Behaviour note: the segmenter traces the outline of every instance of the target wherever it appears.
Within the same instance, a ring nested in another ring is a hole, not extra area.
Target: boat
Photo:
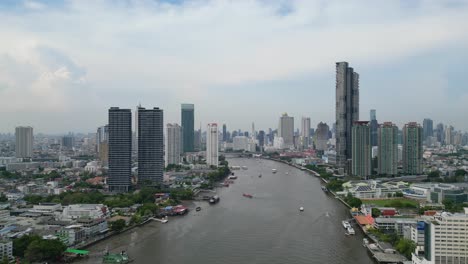
[[[363,238],[363,246],[366,247],[369,245],[369,242],[367,238]]]
[[[276,173],[278,171],[276,169],[272,169],[272,173]]]
[[[347,229],[347,234],[351,235],[355,235],[355,231],[350,225]]]
[[[110,264],[117,263],[121,264],[120,263],[124,264],[132,262],[129,258],[125,251],[120,252],[122,253],[116,253],[118,254],[106,252],[104,256],[103,255],[102,263],[106,263]]]
[[[242,169],[247,170],[248,169],[247,166],[242,166]]]
[[[220,199],[219,196],[216,195],[214,196],[209,199],[209,203],[211,204],[215,204],[215,203],[219,202]]]
[[[303,209],[305,208],[301,207],[299,209],[301,212],[305,210]]]
[[[201,209],[201,207],[196,207],[196,211],[200,211]]]
[[[324,192],[328,192],[328,189],[323,185],[322,184],[321,188]]]
[[[237,179],[237,176],[230,176],[227,178],[232,180],[234,179]]]
[[[262,174],[258,174],[260,175],[257,177],[261,178],[262,176]]]
[[[348,221],[344,220],[342,222],[343,227],[346,229],[349,227],[351,227],[350,223]]]
[[[253,195],[249,194],[243,193],[243,196],[249,198],[253,198]]]
[[[290,172],[286,172],[286,175],[290,174],[288,173]]]

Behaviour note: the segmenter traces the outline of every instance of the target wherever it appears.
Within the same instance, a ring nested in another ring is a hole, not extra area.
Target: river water
[[[102,263],[99,255],[107,249],[112,252],[126,250],[135,263],[156,263],[167,264],[190,263],[214,264],[223,263],[255,263],[276,264],[327,263],[340,264],[357,263],[362,264],[373,263],[362,245],[362,233],[356,228],[356,236],[346,236],[340,221],[351,218],[345,206],[332,196],[321,191],[319,179],[305,172],[281,163],[267,160],[234,158],[229,160],[230,165],[248,166],[247,170],[234,171],[238,179],[230,187],[217,189],[221,200],[217,205],[210,205],[205,202],[195,202],[194,206],[201,206],[203,210],[196,212],[193,207],[187,216],[172,217],[168,223],[152,222],[101,242],[89,248],[92,253],[91,258],[79,263]],[[253,194],[253,199],[243,197],[243,193]],[[298,210],[299,206],[305,207],[303,213]],[[274,175],[271,168],[275,168],[279,171]]]

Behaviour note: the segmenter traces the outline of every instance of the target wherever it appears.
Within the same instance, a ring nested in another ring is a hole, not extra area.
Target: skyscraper
[[[280,117],[279,121],[278,132],[278,137],[284,138],[283,139],[285,149],[286,148],[292,148],[294,145],[294,118],[287,115],[287,113],[285,113]]]
[[[377,110],[374,109],[370,110],[370,114],[371,138],[371,145],[373,146],[377,146],[378,144],[378,129],[379,125],[377,120],[376,117],[376,111]]]
[[[16,126],[15,132],[16,142],[15,149],[16,157],[19,158],[31,158],[33,153],[33,128],[29,126],[25,127],[21,126],[17,127]]]
[[[226,124],[223,124],[222,137],[223,142],[227,142],[228,141],[227,136],[227,129]]]
[[[107,183],[111,192],[128,192],[131,186],[131,162],[132,140],[132,134],[131,109],[121,109],[117,107],[111,107],[109,110],[109,121],[108,129],[109,135],[108,144],[109,152],[108,150],[109,168]]]
[[[62,137],[62,141],[61,143],[62,149],[69,149],[69,150],[73,148],[74,146],[74,139],[73,135],[67,135]]]
[[[422,128],[417,122],[412,122],[405,125],[403,129],[403,172],[408,175],[417,175],[422,174],[422,159],[423,155],[422,140],[423,132]]]
[[[192,104],[182,104],[181,107],[181,123],[183,131],[183,149],[184,153],[187,152],[193,152],[194,150],[194,105]]]
[[[177,124],[167,124],[166,143],[165,145],[166,149],[165,153],[166,157],[165,162],[166,162],[166,166],[170,164],[178,164],[181,162],[182,138],[182,127]]]
[[[310,138],[310,127],[311,129],[310,118],[308,117],[302,117],[301,124],[301,133],[300,131],[302,147],[306,150],[309,146]]]
[[[436,131],[437,141],[441,143],[443,143],[445,139],[444,129],[444,125],[442,123],[438,123],[440,124],[437,124]]]
[[[322,153],[329,148],[327,148],[327,144],[329,137],[329,127],[326,123],[320,122],[317,126],[317,128],[314,136],[315,140],[315,149],[320,152]]]
[[[386,122],[379,126],[378,133],[378,175],[397,175],[398,161],[398,127],[394,124],[390,122]]]
[[[445,129],[445,144],[448,145],[453,145],[454,142],[453,141],[454,127],[452,126],[447,126]]]
[[[260,130],[258,134],[257,139],[259,143],[260,148],[262,149],[264,147],[265,143],[265,132],[262,130]]]
[[[218,128],[216,123],[211,123],[207,125],[207,134],[206,161],[208,165],[213,166],[218,166]]]
[[[431,119],[427,118],[423,120],[423,139],[424,141],[427,140],[428,137],[432,137],[433,135],[433,121]]]
[[[108,162],[108,125],[104,126],[102,126],[97,129],[96,140],[98,157],[101,162],[102,162],[103,166],[107,166]]]
[[[144,184],[147,182],[153,184],[162,183],[163,179],[164,162],[163,123],[163,110],[156,107],[152,109],[146,109],[140,106],[138,109],[138,180],[139,184]]]
[[[355,121],[352,130],[352,175],[361,177],[365,179],[371,175],[371,151],[372,149],[370,139],[370,125],[368,121]]]
[[[353,122],[359,120],[359,73],[354,72],[353,68],[349,67],[347,62],[338,62],[336,65],[336,141],[337,163],[337,167],[345,168],[348,160],[352,158],[352,130]]]

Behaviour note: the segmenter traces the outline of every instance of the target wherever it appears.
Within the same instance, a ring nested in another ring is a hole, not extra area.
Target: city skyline
[[[91,132],[106,122],[108,108],[114,106],[133,109],[140,102],[144,105],[157,105],[164,109],[167,122],[179,122],[180,103],[189,102],[197,106],[195,125],[215,122],[248,131],[252,120],[250,109],[255,106],[255,123],[258,128],[274,127],[278,116],[284,111],[297,118],[304,116],[311,118],[311,124],[334,121],[334,61],[348,61],[360,72],[360,116],[368,116],[370,109],[377,109],[380,122],[391,121],[401,127],[406,123],[414,121],[421,123],[424,118],[452,125],[458,130],[468,131],[468,125],[458,113],[468,112],[468,94],[462,78],[468,72],[463,63],[468,57],[466,50],[468,35],[463,26],[468,16],[467,2],[374,3],[370,4],[350,3],[345,16],[342,4],[314,2],[260,2],[175,1],[128,3],[124,5],[113,5],[110,1],[94,2],[73,1],[62,3],[43,1],[8,1],[0,3],[0,13],[4,22],[0,27],[6,38],[0,45],[0,96],[8,99],[0,108],[3,114],[0,131],[13,133],[16,126],[32,126],[37,133]],[[110,26],[121,20],[133,20],[137,26],[129,28]],[[96,15],[103,18],[99,26],[88,24]],[[345,48],[336,43],[344,37],[349,39]],[[221,34],[215,29],[218,24],[227,30]],[[187,31],[189,25],[199,33],[194,35]]]

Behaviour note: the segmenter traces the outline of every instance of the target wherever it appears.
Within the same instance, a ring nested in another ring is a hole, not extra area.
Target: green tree
[[[379,217],[381,215],[381,211],[377,208],[372,208],[372,214],[371,212],[373,218]]]
[[[396,192],[395,195],[395,197],[403,197],[404,196],[402,192]]]
[[[123,230],[126,226],[126,224],[125,220],[121,219],[115,221],[110,223],[111,229],[112,231],[119,232]]]
[[[326,186],[327,188],[328,189],[334,192],[341,191],[343,191],[343,186],[342,186],[344,182],[340,180],[332,180],[328,182]]]
[[[40,240],[35,240],[31,242],[25,252],[25,256],[28,261],[34,262],[50,260],[54,260],[61,256],[66,249],[66,246],[59,240],[52,240],[38,239]]]
[[[404,239],[399,239],[395,246],[396,250],[405,256],[409,259],[411,259],[411,256],[415,249],[416,249],[416,245],[412,240]]]
[[[19,257],[24,257],[25,252],[29,245],[34,241],[40,240],[41,239],[39,236],[35,235],[26,235],[19,238],[14,239],[13,242],[13,255]]]
[[[1,203],[6,202],[8,201],[8,199],[5,194],[2,193],[0,196],[0,202],[3,202]]]

